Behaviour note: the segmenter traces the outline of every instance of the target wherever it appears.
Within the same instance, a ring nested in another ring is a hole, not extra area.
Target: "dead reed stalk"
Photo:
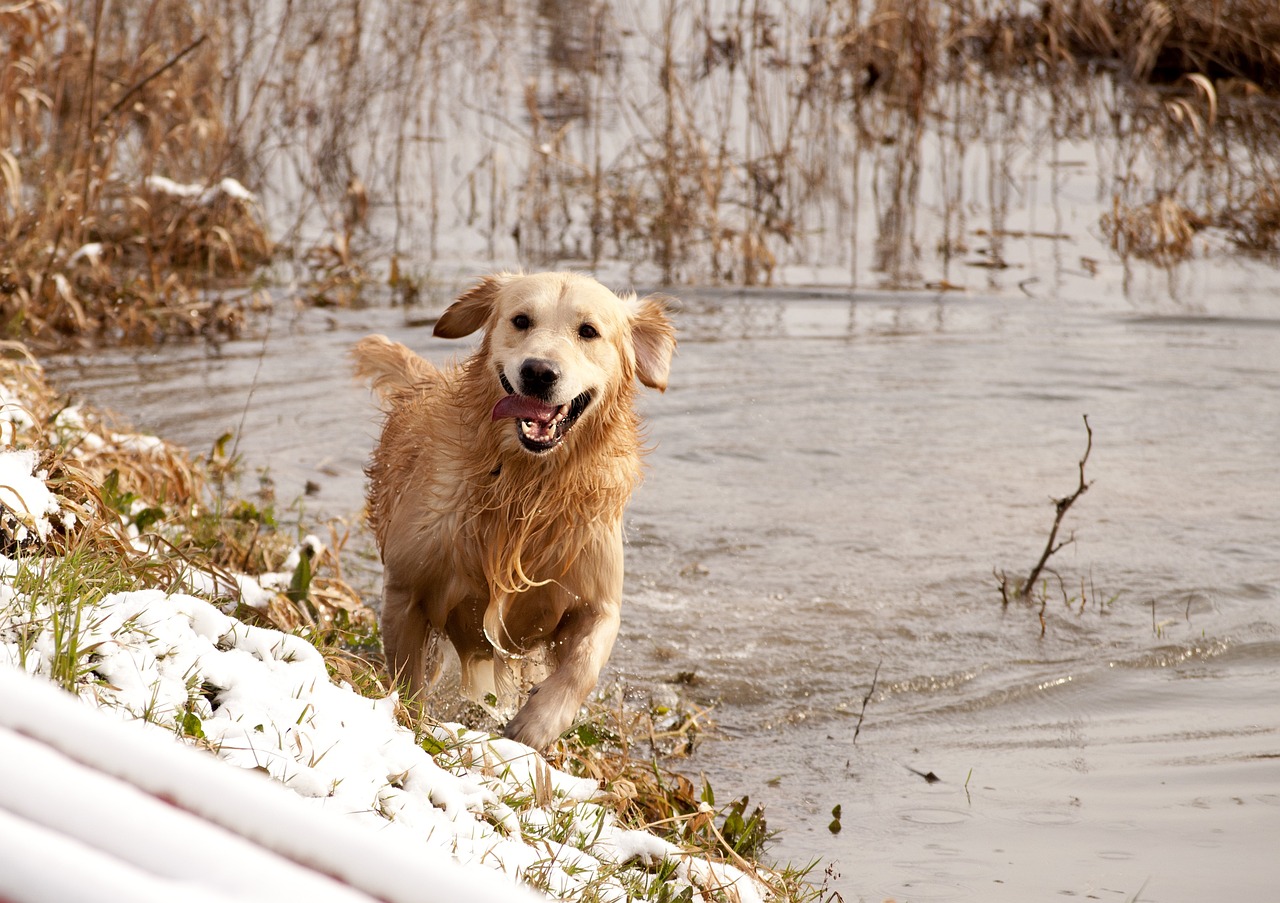
[[[1007,608],[1011,600],[1016,599],[1024,601],[1028,599],[1035,588],[1050,558],[1067,545],[1074,542],[1074,534],[1066,540],[1058,541],[1057,537],[1064,517],[1075,502],[1087,491],[1091,484],[1085,477],[1085,469],[1093,445],[1093,433],[1086,414],[1083,419],[1087,435],[1086,449],[1078,463],[1078,484],[1071,494],[1053,500],[1055,507],[1055,517],[1042,553],[1024,580],[1011,582],[1004,570],[997,573],[1003,606]],[[1042,634],[1044,626],[1042,608]]]

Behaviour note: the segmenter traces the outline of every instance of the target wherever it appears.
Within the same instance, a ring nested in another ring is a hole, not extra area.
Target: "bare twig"
[[[1044,550],[1026,579],[1014,587],[1010,586],[1007,575],[1002,571],[996,574],[1000,580],[999,588],[1004,606],[1009,604],[1011,595],[1022,600],[1027,599],[1050,558],[1065,546],[1074,541],[1074,535],[1060,542],[1056,539],[1066,513],[1081,495],[1088,490],[1091,484],[1085,477],[1085,469],[1092,447],[1093,433],[1086,414],[1083,419],[1087,434],[1087,444],[1083,455],[1078,463],[1078,486],[1071,495],[1053,500],[1055,505],[1056,513]]]
[[[863,722],[867,706],[873,695],[877,684],[879,670],[882,664],[882,659],[877,665],[873,675],[873,679],[869,688],[863,699],[860,712],[853,737],[852,743],[856,744]]]
[[[175,66],[207,40],[207,35],[202,34],[161,66],[134,84],[116,101],[114,105],[99,117],[97,127],[99,128],[127,104],[136,94],[153,81]]]

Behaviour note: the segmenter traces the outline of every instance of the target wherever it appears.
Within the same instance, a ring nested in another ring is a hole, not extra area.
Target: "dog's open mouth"
[[[581,415],[586,409],[592,398],[590,391],[584,392],[566,404],[558,406],[548,404],[536,398],[516,393],[504,376],[500,373],[500,381],[508,394],[498,401],[491,414],[492,421],[511,418],[517,420],[517,435],[523,446],[531,452],[540,453],[548,451],[560,444]]]

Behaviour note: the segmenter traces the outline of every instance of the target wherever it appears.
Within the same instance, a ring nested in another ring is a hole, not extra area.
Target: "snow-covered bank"
[[[323,656],[306,639],[236,620],[229,605],[190,577],[153,586],[141,578],[78,581],[73,529],[84,530],[83,504],[65,498],[66,476],[48,476],[49,448],[74,449],[87,444],[65,434],[79,422],[64,411],[56,444],[41,434],[49,418],[29,416],[30,405],[7,383],[0,398],[0,423],[6,424],[0,466],[0,755],[12,775],[0,787],[0,899],[72,898],[127,899],[171,898],[176,886],[194,899],[280,899],[271,881],[292,882],[298,869],[309,872],[315,899],[386,899],[455,898],[450,881],[470,899],[514,899],[521,882],[558,899],[670,899],[693,887],[725,900],[762,900],[766,888],[743,872],[619,823],[609,789],[558,770],[529,748],[449,723],[412,731],[397,723],[395,697],[371,699],[330,678]],[[279,582],[238,576],[237,584],[272,598]],[[135,557],[147,548],[125,517],[119,531]],[[35,863],[69,860],[77,864],[54,875]],[[40,679],[60,684],[81,699],[40,685]],[[24,865],[4,866],[23,849]]]
[[[0,667],[0,755],[9,777],[0,788],[0,863],[0,898],[18,901],[82,900],[90,896],[99,900],[218,900],[411,901],[421,899],[424,886],[442,898],[493,901],[536,899],[536,895],[487,870],[470,869],[398,832],[367,831],[351,819],[321,812],[259,774],[232,768],[163,736],[116,722],[43,681]]]

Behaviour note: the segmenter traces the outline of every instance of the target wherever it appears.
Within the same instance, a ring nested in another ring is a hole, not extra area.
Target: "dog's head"
[[[493,420],[514,419],[514,434],[523,450],[539,455],[557,448],[575,426],[628,393],[633,381],[665,391],[676,340],[660,298],[619,297],[591,277],[568,273],[488,276],[449,307],[437,322],[433,334],[447,338],[463,337],[483,328],[486,332],[480,355],[496,399],[491,416]]]

